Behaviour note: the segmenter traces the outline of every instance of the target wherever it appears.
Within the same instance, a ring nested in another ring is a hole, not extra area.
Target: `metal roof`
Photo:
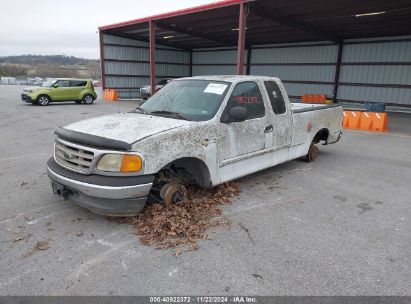
[[[260,45],[276,43],[283,43],[326,40],[338,43],[346,39],[406,35],[411,34],[411,0],[332,0],[227,0],[209,4],[115,24],[100,27],[99,30],[105,33],[139,40],[148,41],[149,34],[148,27],[148,21],[156,21],[156,43],[171,46],[187,49],[213,47],[236,46],[238,41],[239,4],[243,2],[248,4],[248,12],[246,29],[246,45]]]

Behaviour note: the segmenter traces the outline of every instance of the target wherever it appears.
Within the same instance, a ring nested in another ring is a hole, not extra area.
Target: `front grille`
[[[21,96],[22,100],[31,100],[31,99],[26,93],[22,93]]]
[[[90,173],[90,168],[92,164],[94,156],[93,152],[84,148],[80,148],[80,147],[61,142],[57,140],[55,142],[55,158],[58,163],[63,166],[78,172],[86,173]]]

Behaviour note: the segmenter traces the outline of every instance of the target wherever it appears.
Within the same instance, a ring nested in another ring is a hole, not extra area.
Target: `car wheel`
[[[80,104],[82,103],[82,100],[79,100],[75,101],[75,103]]]
[[[37,98],[36,102],[38,105],[45,106],[49,105],[50,101],[50,98],[46,95],[41,95]]]
[[[89,95],[91,94],[87,94],[83,97],[82,102],[85,104],[92,104],[94,101],[93,96]]]

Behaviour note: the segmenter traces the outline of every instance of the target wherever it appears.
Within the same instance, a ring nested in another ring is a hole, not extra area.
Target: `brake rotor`
[[[315,160],[317,156],[319,151],[317,146],[315,145],[311,145],[308,152],[307,156],[307,160],[310,162],[314,161]]]
[[[178,183],[168,183],[161,188],[160,193],[161,198],[162,198],[165,205],[168,206],[172,204],[182,200],[186,197],[187,193],[186,187],[182,184]]]

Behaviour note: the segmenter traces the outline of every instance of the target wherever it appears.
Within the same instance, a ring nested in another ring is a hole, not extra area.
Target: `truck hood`
[[[81,121],[65,126],[64,129],[75,131],[111,139],[124,141],[131,144],[144,138],[169,130],[194,123],[195,122],[157,116],[140,114],[138,113],[122,113],[118,114],[108,115]]]

